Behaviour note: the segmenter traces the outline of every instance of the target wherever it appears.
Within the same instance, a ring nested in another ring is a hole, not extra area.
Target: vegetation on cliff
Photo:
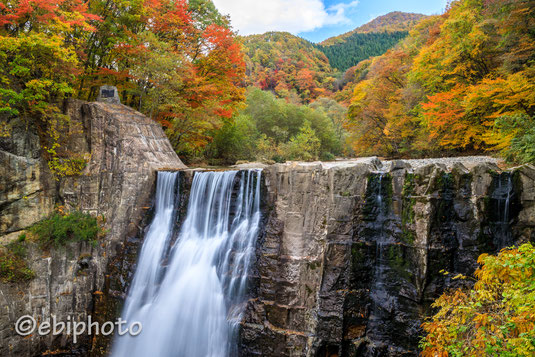
[[[482,254],[477,261],[483,266],[475,272],[477,279],[473,289],[467,291],[458,290],[445,293],[433,305],[439,311],[423,325],[426,335],[421,342],[422,356],[534,356],[535,349],[535,248],[529,243],[516,248],[503,249],[497,256]]]
[[[19,282],[31,280],[36,274],[29,268],[26,260],[27,254],[26,239],[26,235],[22,234],[16,241],[10,243],[3,247],[0,247],[0,280],[5,283],[8,282]]]
[[[98,219],[88,214],[78,211],[74,211],[70,213],[65,213],[60,211],[52,214],[50,217],[39,222],[30,227],[29,230],[35,237],[41,248],[58,247],[63,246],[72,241],[83,242],[87,242],[93,244],[97,242],[98,237],[104,233],[99,224]]]

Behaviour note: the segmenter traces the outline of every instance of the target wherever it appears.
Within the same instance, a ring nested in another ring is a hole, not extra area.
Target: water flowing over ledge
[[[135,337],[125,335],[116,339],[112,352],[112,356],[227,356],[235,352],[237,331],[243,310],[243,302],[250,263],[253,257],[260,219],[260,170],[248,170],[238,175],[238,171],[213,172],[196,172],[190,193],[187,215],[175,241],[172,232],[177,204],[176,184],[178,173],[162,172],[158,174],[155,215],[146,235],[136,270],[123,311],[123,320],[142,322],[143,332]],[[235,198],[232,193],[237,181],[239,186]]]

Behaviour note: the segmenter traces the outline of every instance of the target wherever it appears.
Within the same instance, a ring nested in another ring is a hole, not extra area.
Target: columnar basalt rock
[[[258,248],[258,278],[243,327],[241,341],[243,356],[416,356],[422,319],[429,314],[430,303],[448,287],[459,287],[465,282],[450,278],[458,273],[471,274],[477,266],[477,255],[486,252],[495,252],[504,247],[498,245],[491,227],[496,225],[488,211],[494,196],[496,178],[500,171],[494,159],[479,157],[449,159],[391,161],[382,162],[374,158],[332,163],[290,163],[273,165],[264,170],[267,193],[267,221],[263,238]],[[512,192],[519,197],[515,208],[511,198],[509,217],[505,227],[511,230],[514,243],[535,239],[534,167],[528,165],[510,170],[512,177]]]
[[[18,336],[13,329],[19,316],[30,315],[39,321],[46,321],[55,316],[57,321],[79,320],[87,322],[87,316],[92,313],[103,286],[110,259],[114,258],[127,239],[135,235],[150,201],[157,170],[167,169],[176,170],[185,167],[175,153],[159,124],[122,104],[90,103],[73,100],[66,103],[64,112],[70,116],[69,134],[70,139],[65,150],[87,156],[88,162],[81,175],[62,178],[56,181],[48,170],[46,162],[41,158],[38,137],[31,128],[15,128],[11,137],[2,141],[0,156],[5,164],[0,173],[0,181],[6,189],[1,196],[0,234],[13,233],[3,241],[15,239],[20,230],[51,214],[55,204],[105,217],[106,236],[95,246],[85,243],[72,243],[63,249],[42,250],[30,242],[28,260],[37,277],[28,283],[0,283],[0,356],[32,356],[48,350],[67,350],[91,347],[91,341],[87,334],[79,338],[77,344],[72,344],[72,337],[65,333],[59,336],[39,336],[36,332],[28,337]]]

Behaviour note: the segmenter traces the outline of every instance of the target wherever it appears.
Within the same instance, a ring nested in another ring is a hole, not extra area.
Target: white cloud
[[[326,8],[321,0],[213,0],[215,5],[221,13],[230,15],[232,26],[242,35],[263,33],[267,31],[285,31],[296,34],[302,32],[310,31],[328,25],[348,23],[349,19],[346,16],[346,11],[357,6],[358,0],[351,1],[350,3],[340,3]]]
[[[348,3],[341,3],[330,6],[327,10],[330,14],[330,21],[333,21],[332,24],[349,23],[350,21],[345,14],[346,10],[349,10],[356,7],[360,0],[355,0]],[[327,23],[330,24],[332,23]]]

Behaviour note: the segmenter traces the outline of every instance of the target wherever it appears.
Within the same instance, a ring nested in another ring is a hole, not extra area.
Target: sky
[[[220,12],[230,16],[233,28],[241,35],[257,34],[269,31],[286,31],[314,42],[319,42],[327,38],[347,32],[369,21],[378,16],[394,11],[412,12],[430,15],[443,13],[448,0],[212,0]]]

